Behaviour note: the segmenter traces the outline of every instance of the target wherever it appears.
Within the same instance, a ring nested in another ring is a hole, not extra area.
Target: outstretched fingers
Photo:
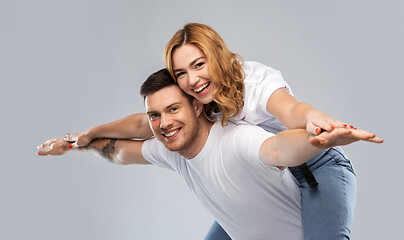
[[[39,150],[37,151],[37,155],[41,156],[45,156],[50,155],[52,150],[50,149],[46,150]]]
[[[349,128],[337,128],[331,132],[322,132],[321,134],[310,139],[310,143],[315,146],[325,148],[335,146],[340,146],[350,144],[357,141],[366,141],[376,143],[382,143],[383,139],[379,138],[373,133],[368,132],[363,130],[347,127]]]
[[[42,144],[38,146],[37,145],[37,149],[49,148],[56,139],[50,139],[46,141]]]
[[[346,128],[348,125],[336,119],[332,118],[328,118],[324,119],[319,119],[312,121],[307,122],[306,129],[310,134],[314,135],[318,135],[325,131],[331,132],[332,131],[336,128]]]
[[[71,145],[71,143],[66,141],[62,138],[55,138],[57,139],[52,139],[48,140],[42,144],[37,147],[39,150],[38,152],[37,150],[37,155],[41,156],[54,155],[61,155],[69,151],[69,145]]]
[[[352,131],[352,135],[360,140],[367,141],[375,143],[382,143],[384,140],[378,137],[376,137],[376,134],[372,133],[359,129],[355,129],[353,130]]]
[[[310,139],[310,143],[315,146],[319,147],[326,148],[339,145],[343,145],[338,143],[337,144],[338,140],[345,139],[351,134],[351,129],[339,128],[337,129],[336,129],[331,132],[325,131],[318,135]]]

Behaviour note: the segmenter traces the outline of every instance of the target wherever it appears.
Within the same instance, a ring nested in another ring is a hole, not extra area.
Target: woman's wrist
[[[83,132],[82,135],[83,136],[87,138],[94,139],[99,137],[100,135],[100,131],[99,126],[95,126],[97,127],[93,127]]]

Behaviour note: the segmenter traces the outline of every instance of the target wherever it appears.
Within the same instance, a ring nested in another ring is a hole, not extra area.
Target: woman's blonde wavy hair
[[[244,89],[244,72],[242,68],[243,62],[242,58],[238,55],[230,51],[218,33],[209,26],[197,23],[188,23],[183,28],[176,32],[166,46],[164,53],[164,58],[165,64],[173,79],[176,79],[173,71],[172,54],[175,49],[185,44],[193,44],[201,50],[206,55],[210,73],[212,77],[212,81],[216,84],[216,88],[213,94],[213,102],[209,104],[204,105],[205,114],[209,116],[214,110],[223,112],[220,119],[223,126],[228,124],[228,120],[238,114],[241,110],[244,104],[244,99],[243,95]]]

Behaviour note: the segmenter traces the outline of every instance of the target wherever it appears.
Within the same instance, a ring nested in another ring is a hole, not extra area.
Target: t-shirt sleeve
[[[285,88],[290,94],[292,92],[291,91],[290,87],[283,78],[281,72],[275,69],[269,67],[265,67],[262,72],[262,78],[261,80],[257,82],[256,90],[255,92],[260,94],[260,106],[264,108],[265,112],[266,110],[266,105],[269,98],[275,91],[281,88]]]
[[[233,144],[234,150],[240,159],[244,159],[246,161],[250,164],[255,165],[263,165],[262,161],[260,160],[259,151],[262,144],[265,140],[271,137],[276,136],[272,133],[268,132],[261,128],[257,126],[251,125],[239,125],[236,129],[232,134]]]
[[[154,138],[145,141],[142,147],[142,154],[143,156],[146,160],[154,165],[171,170],[175,171],[176,167],[176,163],[175,158],[173,152],[171,152],[164,147],[164,145]]]
[[[254,124],[263,121],[273,116],[268,113],[266,108],[267,102],[271,95],[277,90],[281,88],[285,88],[289,93],[293,95],[290,87],[285,81],[280,71],[276,70],[272,68],[256,62],[247,62],[245,68],[246,77],[245,80],[245,103],[242,116],[245,120]]]

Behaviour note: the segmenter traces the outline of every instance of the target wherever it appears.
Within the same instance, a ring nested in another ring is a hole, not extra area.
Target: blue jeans
[[[299,182],[302,199],[302,215],[304,238],[305,240],[320,239],[331,239],[335,240],[350,239],[350,230],[352,225],[356,198],[356,177],[350,161],[340,147],[333,147],[324,151],[311,159],[306,163],[319,183],[317,187],[309,187],[307,182],[297,167],[290,168],[291,172]]]
[[[292,173],[298,181],[302,198],[302,215],[304,238],[306,240],[331,239],[335,240],[350,239],[350,231],[352,224],[356,198],[356,177],[350,161],[346,156],[342,149],[338,147],[334,147],[326,150],[306,162],[316,179],[319,185],[315,187],[309,187],[307,182],[297,167],[290,167]],[[216,221],[215,221],[204,240],[226,240],[231,239]]]
[[[215,221],[211,227],[209,231],[204,240],[231,240],[231,238],[229,236],[219,224]]]

